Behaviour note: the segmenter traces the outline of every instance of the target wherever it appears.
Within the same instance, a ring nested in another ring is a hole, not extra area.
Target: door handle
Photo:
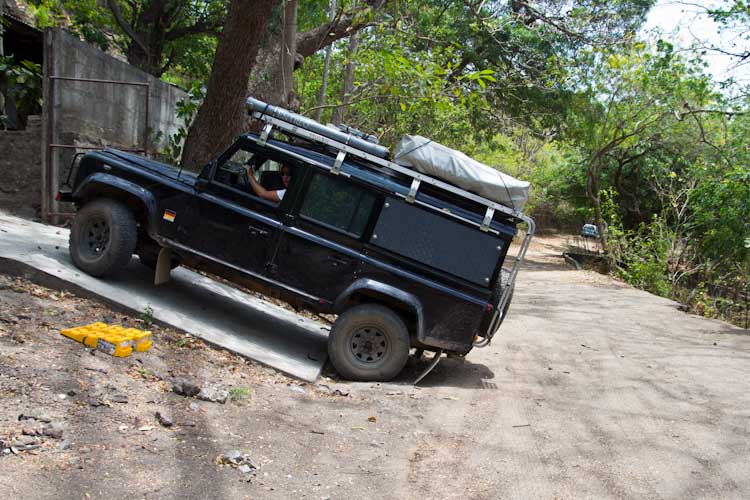
[[[333,267],[337,267],[345,265],[347,265],[351,262],[349,260],[333,256],[329,256],[326,258],[326,262],[330,264]]]
[[[264,237],[268,235],[268,231],[257,227],[252,225],[250,225],[248,229],[249,229],[251,235]]]

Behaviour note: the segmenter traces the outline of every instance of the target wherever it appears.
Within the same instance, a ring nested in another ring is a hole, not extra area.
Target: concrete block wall
[[[146,130],[150,139],[149,150],[164,145],[151,143],[160,130],[165,138],[176,131],[179,125],[176,116],[176,103],[187,96],[184,91],[78,40],[61,29],[51,29],[45,32],[46,56],[51,58],[50,76],[79,78],[148,84],[148,111],[146,107],[147,90],[144,86],[62,80],[55,80],[51,96],[54,103],[53,117],[56,134],[67,135],[74,134],[79,142],[86,141],[94,145],[118,145],[124,148],[135,149],[143,148]]]
[[[27,218],[38,218],[41,202],[41,131],[41,116],[29,116],[26,130],[14,131],[0,131],[0,208]]]
[[[180,125],[176,116],[176,103],[187,96],[185,92],[148,74],[81,41],[62,30],[54,28],[45,30],[45,90],[45,103],[42,123],[44,140],[53,144],[101,147],[112,147],[128,150],[145,150],[152,154],[164,148],[167,138],[178,130]],[[42,206],[44,215],[61,211],[53,197],[65,176],[74,153],[82,150],[55,147],[48,151],[43,150],[43,194]],[[99,80],[98,82],[64,80],[59,77]],[[116,82],[148,84],[148,92],[143,85],[105,83]],[[160,142],[154,139],[160,135]]]

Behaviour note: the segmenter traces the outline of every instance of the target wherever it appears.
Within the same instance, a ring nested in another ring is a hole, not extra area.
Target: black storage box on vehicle
[[[388,198],[381,212],[370,242],[382,248],[470,281],[481,286],[486,286],[492,281],[497,269],[504,258],[515,230],[509,227],[508,234],[500,234],[501,238],[491,233],[481,231],[431,211],[395,198]]]

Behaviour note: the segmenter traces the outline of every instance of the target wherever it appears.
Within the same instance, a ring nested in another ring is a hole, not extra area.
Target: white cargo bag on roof
[[[530,184],[525,181],[521,181],[477,161],[460,152],[421,136],[407,136],[400,141],[395,150],[394,157],[397,164],[415,169],[423,173],[443,180],[488,199],[519,211],[523,210],[529,194]]]

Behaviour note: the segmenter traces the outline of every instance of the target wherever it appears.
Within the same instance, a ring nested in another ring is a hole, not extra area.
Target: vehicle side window
[[[315,173],[310,183],[306,196],[300,209],[300,215],[345,232],[358,238],[363,234],[376,199],[373,194],[358,186],[336,177]]]
[[[246,168],[246,164],[253,158],[253,153],[239,148],[232,156],[218,166],[215,176],[215,181],[239,189],[246,190],[248,185]]]
[[[254,189],[250,177],[251,175],[258,185],[268,191],[275,191],[278,197],[282,198],[288,188],[293,187],[295,175],[287,175],[297,173],[298,167],[290,162],[283,162],[241,148],[219,162],[213,181],[243,192],[266,203],[279,203],[270,201]]]

